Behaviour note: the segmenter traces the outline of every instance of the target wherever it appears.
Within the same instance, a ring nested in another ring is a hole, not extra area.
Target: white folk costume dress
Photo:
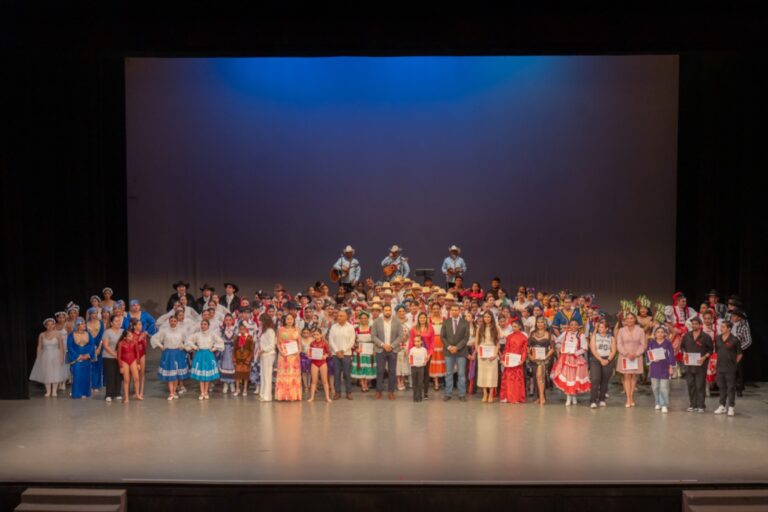
[[[192,362],[191,377],[196,380],[205,382],[216,381],[220,376],[218,366],[213,351],[222,351],[224,348],[224,342],[218,334],[210,329],[204,331],[197,332],[189,336],[185,345],[190,350],[195,350],[195,354]]]
[[[165,382],[178,381],[184,380],[188,378],[190,373],[187,359],[187,355],[184,349],[184,344],[187,336],[187,332],[186,328],[180,325],[173,328],[168,325],[160,329],[158,333],[151,337],[150,341],[152,348],[160,348],[163,350],[157,374],[158,379]]]
[[[364,354],[357,354],[352,363],[351,376],[354,379],[360,379],[371,380],[376,378],[376,364],[374,355]],[[359,325],[355,328],[356,336],[356,342],[359,347],[364,344],[373,344],[371,326],[369,325],[363,330]]]
[[[589,392],[591,388],[589,377],[588,365],[583,355],[588,351],[588,345],[585,336],[579,332],[564,331],[556,340],[556,345],[561,352],[550,374],[553,384],[567,395],[574,395]],[[575,353],[571,354],[562,353],[566,343],[576,338],[576,349]]]

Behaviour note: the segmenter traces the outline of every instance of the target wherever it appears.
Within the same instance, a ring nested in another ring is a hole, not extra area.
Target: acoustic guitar
[[[393,263],[383,267],[383,271],[384,275],[388,278],[392,276],[397,270],[398,269],[398,265],[394,263]],[[404,257],[401,257],[400,260],[403,261],[408,261],[408,259]]]
[[[329,272],[329,277],[331,281],[335,283],[340,281],[344,277],[348,275],[351,269],[358,266],[356,263],[347,268],[344,268],[340,271],[332,267]]]

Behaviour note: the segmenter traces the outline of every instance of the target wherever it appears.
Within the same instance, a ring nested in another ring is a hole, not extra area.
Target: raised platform
[[[192,491],[184,487],[213,487],[244,489],[259,487],[291,495],[291,487],[311,488],[315,497],[341,486],[364,494],[371,485],[390,485],[402,490],[427,484],[452,489],[491,486],[499,492],[512,486],[533,496],[548,496],[532,491],[543,485],[573,491],[584,485],[610,493],[612,489],[676,489],[768,485],[768,385],[748,389],[737,402],[735,417],[715,416],[716,397],[709,398],[707,414],[686,413],[687,397],[683,381],[673,381],[671,411],[665,415],[654,411],[649,386],[641,387],[634,408],[624,409],[620,386],[611,385],[608,408],[591,410],[584,398],[574,407],[565,407],[561,393],[553,391],[546,406],[485,404],[472,396],[468,402],[443,402],[439,394],[422,403],[412,403],[409,392],[399,392],[396,401],[374,401],[372,393],[355,392],[353,401],[298,403],[259,403],[254,396],[236,398],[216,392],[209,401],[197,401],[194,387],[178,401],[167,402],[163,384],[148,377],[146,400],[107,404],[98,395],[88,400],[42,397],[38,387],[30,401],[0,401],[0,479],[6,491],[30,484],[117,485],[135,489],[172,488],[182,495]]]

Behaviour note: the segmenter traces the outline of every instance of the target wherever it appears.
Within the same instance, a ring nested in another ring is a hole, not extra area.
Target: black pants
[[[117,359],[109,358],[102,358],[104,371],[105,373],[106,397],[114,398],[121,395],[122,376],[119,371]]]
[[[423,399],[425,387],[424,383],[426,371],[426,366],[419,367],[411,367],[411,375],[413,390],[413,397],[414,401],[420,401]]]
[[[689,401],[690,407],[704,409],[705,407],[705,394],[706,372],[706,364],[699,366],[685,366],[685,379],[687,384],[689,396]]]
[[[343,374],[344,387],[347,394],[352,393],[351,378],[351,356],[345,356],[340,359],[337,356],[334,361],[334,387],[337,394],[341,394],[341,386],[342,376]]]
[[[396,375],[397,353],[393,351],[388,352],[384,351],[383,352],[376,354],[377,370],[377,379],[376,388],[377,392],[383,392],[385,379],[384,380],[385,369],[387,372],[387,389],[389,393],[394,393],[396,385]]]
[[[724,372],[718,371],[716,379],[720,394],[719,402],[721,406],[735,407],[735,398],[737,386],[737,372]]]
[[[745,388],[744,384],[743,361],[743,356],[742,359],[738,362],[736,366],[735,381],[735,387],[736,391],[742,392]],[[718,382],[718,388],[719,386],[719,380]]]
[[[604,366],[600,364],[599,360],[594,357],[590,359],[589,366],[590,382],[591,386],[590,395],[590,403],[596,403],[605,401],[609,383],[614,371],[615,360]]]

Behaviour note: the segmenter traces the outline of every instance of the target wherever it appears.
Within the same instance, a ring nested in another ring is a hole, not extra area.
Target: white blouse
[[[224,341],[220,336],[209,328],[209,330],[204,332],[200,331],[193,334],[188,338],[185,344],[185,347],[190,350],[209,350],[224,351]]]
[[[150,341],[153,348],[172,349],[180,349],[184,347],[187,334],[186,328],[178,325],[174,328],[167,326],[160,329],[159,332],[152,336]]]
[[[262,333],[259,340],[262,353],[267,355],[275,353],[276,345],[276,335],[274,329],[268,329]]]

